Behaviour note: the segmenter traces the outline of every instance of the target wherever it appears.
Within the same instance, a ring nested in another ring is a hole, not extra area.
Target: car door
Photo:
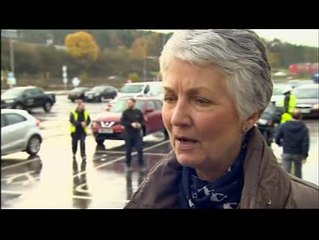
[[[44,103],[46,98],[44,97],[44,93],[41,89],[37,88],[33,88],[32,90],[31,88],[31,95],[34,100],[34,106],[39,107],[45,106],[44,105]]]
[[[32,92],[32,89],[26,89],[23,93],[23,101],[25,105],[27,108],[30,107],[34,106],[35,104],[35,100],[36,100]]]
[[[154,114],[156,118],[155,117],[156,121],[156,131],[160,130],[160,131],[165,129],[162,117],[162,108],[163,104],[161,100],[153,100],[153,101],[155,105],[155,109]]]
[[[4,113],[6,114],[1,114],[1,122],[2,120],[1,127],[1,155],[6,154],[22,150],[24,148],[25,142],[25,128],[27,121],[27,119],[23,116],[19,114],[15,113]]]
[[[40,89],[34,88],[30,88],[32,89],[26,89],[24,93],[23,94],[24,102],[27,107],[42,107],[44,103],[43,93]]]
[[[115,98],[117,94],[117,90],[113,87],[109,87],[107,90],[107,98],[112,99],[114,99]]]
[[[113,99],[117,96],[117,89],[113,87],[112,87],[110,91],[111,93],[110,97]]]
[[[155,100],[147,100],[145,106],[144,112],[147,124],[147,133],[151,133],[159,130],[162,129],[163,124],[162,123],[161,114],[161,110],[160,110],[156,107]]]
[[[108,87],[105,87],[104,91],[103,89],[103,95],[104,99],[111,99],[112,97],[112,88]]]

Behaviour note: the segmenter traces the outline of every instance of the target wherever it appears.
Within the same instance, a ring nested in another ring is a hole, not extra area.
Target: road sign
[[[75,87],[79,85],[80,83],[80,79],[76,77],[74,79],[73,77],[72,83]]]
[[[14,73],[13,72],[9,72],[8,74],[8,78],[14,78]]]
[[[11,85],[16,85],[16,78],[12,77],[8,77],[7,81],[8,85],[13,86]]]
[[[63,83],[65,86],[65,88],[68,82],[67,75],[67,67],[68,66],[64,65],[62,67],[63,74],[62,72],[63,82]]]

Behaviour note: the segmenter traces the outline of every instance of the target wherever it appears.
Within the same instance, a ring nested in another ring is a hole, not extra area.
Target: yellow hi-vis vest
[[[297,103],[297,99],[295,95],[291,94],[289,99],[288,108],[288,113],[293,113],[293,112],[296,107]],[[284,107],[284,100],[283,98],[281,105]]]
[[[284,123],[292,120],[292,115],[289,113],[286,112],[282,114],[281,117],[281,122],[279,123],[283,124]]]
[[[73,114],[75,121],[77,121],[79,116],[77,112],[75,111],[77,110],[72,110],[71,113]],[[71,133],[74,133],[76,131],[76,127],[71,123],[70,129]],[[87,121],[88,119],[89,114],[88,113],[85,109],[84,114],[84,121]],[[85,129],[84,129],[87,134],[87,127],[86,125]]]

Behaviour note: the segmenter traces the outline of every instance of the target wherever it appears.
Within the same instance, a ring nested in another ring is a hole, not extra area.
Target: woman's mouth
[[[199,143],[199,141],[195,139],[187,137],[181,136],[178,136],[174,137],[175,148],[176,147],[177,147],[184,150],[193,148],[195,144]]]

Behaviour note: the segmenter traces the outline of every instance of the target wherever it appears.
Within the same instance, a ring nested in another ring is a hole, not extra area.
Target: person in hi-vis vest
[[[297,99],[295,95],[293,94],[291,94],[291,89],[287,89],[284,93],[285,96],[281,104],[284,108],[284,111],[281,117],[281,121],[280,123],[282,124],[288,121],[291,121],[292,119],[292,114],[296,107],[297,103]]]
[[[71,111],[70,116],[70,122],[71,124],[70,129],[72,140],[72,147],[73,159],[74,161],[76,157],[78,141],[80,141],[80,148],[81,156],[84,163],[86,160],[85,144],[85,140],[87,133],[87,129],[91,121],[89,114],[85,109],[85,105],[83,101],[81,100],[77,100],[77,105],[75,109]]]

